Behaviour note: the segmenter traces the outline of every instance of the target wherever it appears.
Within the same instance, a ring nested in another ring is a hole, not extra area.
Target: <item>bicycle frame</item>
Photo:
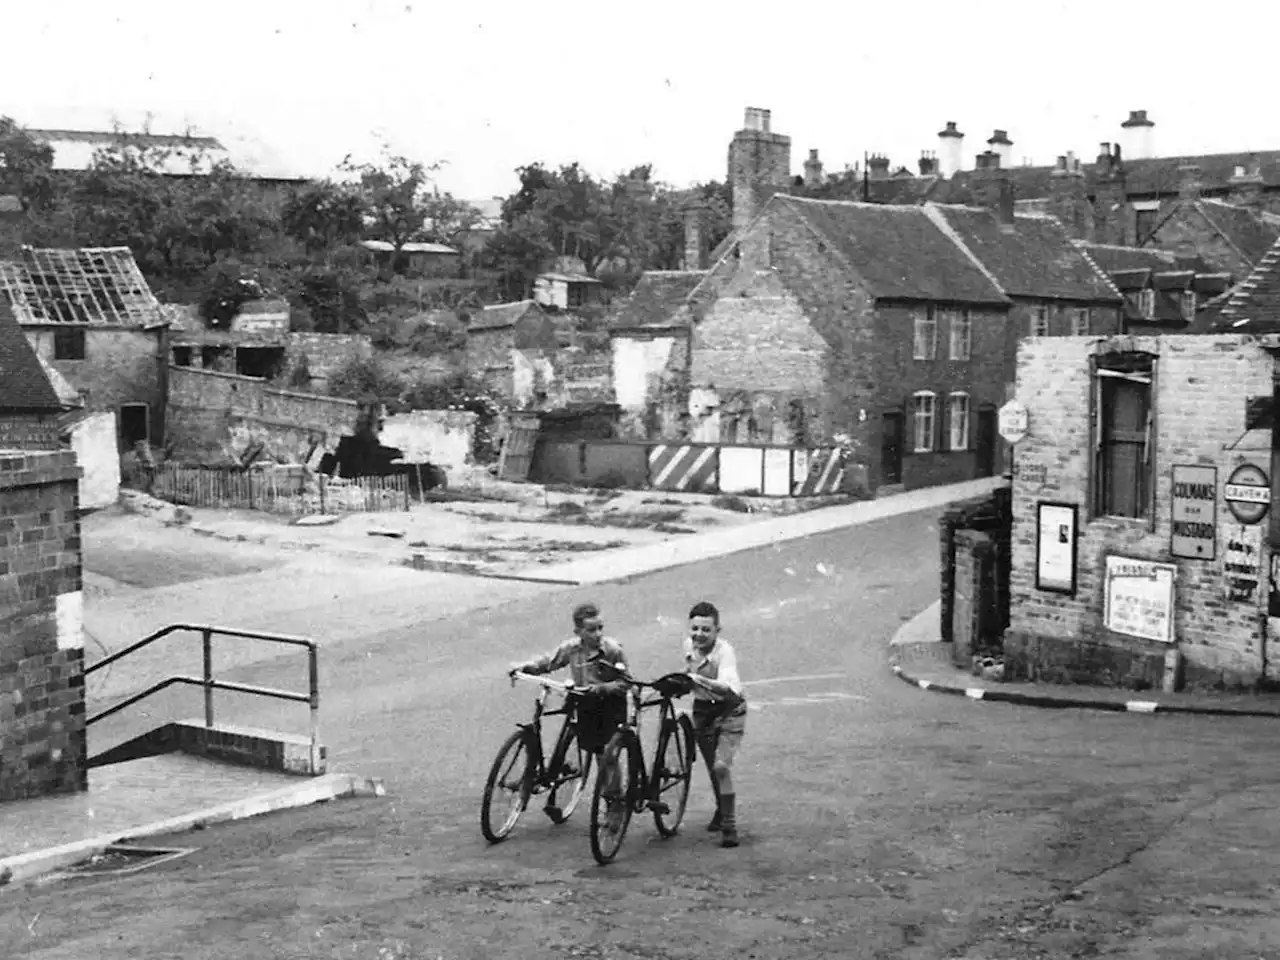
[[[656,752],[660,744],[655,741],[653,763],[645,756],[641,739],[641,723],[645,710],[654,707],[659,707],[659,730],[669,721],[674,721],[679,717],[671,697],[656,696],[649,700],[643,700],[643,685],[637,684],[629,688],[628,711],[625,727],[633,732],[642,747],[638,752],[639,762],[638,781],[641,786],[640,796],[632,798],[634,810],[641,813],[648,802],[660,800],[660,765]]]

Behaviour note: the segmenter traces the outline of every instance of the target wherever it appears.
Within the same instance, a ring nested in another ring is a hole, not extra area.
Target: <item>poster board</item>
[[[1077,532],[1078,506],[1073,504],[1042,501],[1037,503],[1036,589],[1040,590],[1075,595],[1077,582]]]
[[[1165,643],[1174,643],[1173,625],[1175,584],[1177,568],[1173,565],[1108,554],[1106,558],[1104,621],[1107,629],[1120,634]]]

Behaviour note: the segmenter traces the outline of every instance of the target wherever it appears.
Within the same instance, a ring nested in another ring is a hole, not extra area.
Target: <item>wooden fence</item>
[[[242,471],[225,468],[205,468],[166,463],[157,470],[152,493],[175,504],[226,509],[250,509],[292,515],[319,513],[406,511],[409,506],[408,478],[403,475],[364,477],[353,479],[332,478],[322,474],[307,475],[298,470]]]

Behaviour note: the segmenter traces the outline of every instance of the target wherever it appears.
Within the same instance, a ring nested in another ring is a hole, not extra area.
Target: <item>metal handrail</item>
[[[214,723],[213,691],[217,689],[308,703],[310,708],[309,734],[312,770],[319,769],[319,700],[318,645],[315,641],[301,637],[211,626],[204,624],[180,624],[168,625],[137,642],[86,667],[84,671],[85,677],[171,634],[183,631],[199,632],[202,638],[203,679],[181,676],[170,677],[137,694],[86,719],[86,727],[174,684],[198,685],[204,689],[205,729],[212,728]],[[220,636],[259,640],[280,644],[304,647],[308,653],[309,691],[305,694],[213,679],[212,641],[214,636]]]

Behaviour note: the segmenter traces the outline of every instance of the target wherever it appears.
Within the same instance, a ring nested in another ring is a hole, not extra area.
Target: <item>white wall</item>
[[[72,427],[71,444],[83,473],[79,485],[81,508],[102,508],[113,504],[118,500],[120,484],[120,459],[117,443],[116,417],[113,411],[90,415]]]
[[[612,339],[612,367],[613,383],[616,401],[625,411],[641,412],[645,409],[650,398],[649,392],[665,369],[676,341],[675,337],[633,338],[617,336]]]
[[[441,410],[423,410],[386,416],[379,439],[381,444],[402,449],[406,462],[429,462],[444,469],[449,473],[461,470],[471,462],[477,414],[465,411]]]

